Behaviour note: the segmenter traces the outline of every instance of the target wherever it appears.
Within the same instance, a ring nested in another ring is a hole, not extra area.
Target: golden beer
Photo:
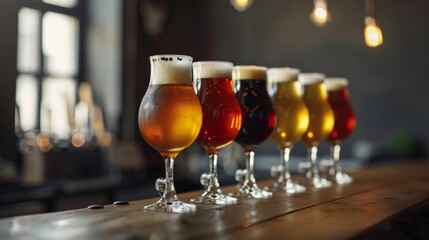
[[[295,80],[289,81],[272,83],[277,90],[276,94],[273,98],[273,103],[277,118],[277,121],[274,129],[271,135],[271,139],[281,148],[292,147],[293,143],[301,139],[308,128],[309,122],[309,112],[301,96],[301,85],[296,78]]]
[[[150,85],[142,101],[139,112],[139,125],[141,133],[146,141],[154,148],[159,151],[162,156],[176,157],[178,153],[190,145],[197,138],[202,124],[202,113],[200,104],[196,96],[192,85],[168,84],[157,84]]]
[[[334,125],[334,113],[328,102],[328,97],[325,85],[322,81],[318,81],[307,84],[303,82],[304,88],[304,93],[303,98],[306,105],[309,110],[310,115],[310,119],[309,126],[307,130],[303,136],[303,140],[308,147],[317,146],[319,142],[325,140],[329,135],[333,129]]]
[[[309,113],[302,98],[301,89],[301,85],[298,79],[299,69],[291,68],[270,68],[267,72],[270,91],[277,118],[276,124],[270,138],[276,143],[280,150],[281,160],[281,165],[271,167],[271,174],[275,179],[273,190],[289,193],[297,193],[306,191],[306,187],[292,180],[289,168],[290,153],[295,142],[301,139],[308,128],[309,122]]]
[[[328,96],[324,82],[325,77],[323,74],[315,73],[307,73],[305,74],[300,74],[299,81],[304,85],[304,93],[303,98],[310,114],[310,119],[309,126],[303,137],[303,142],[307,145],[309,167],[305,174],[306,180],[316,188],[332,187],[332,183],[326,179],[319,176],[319,172],[316,164],[318,147],[319,142],[325,140],[331,132],[334,126],[334,113],[328,102]]]

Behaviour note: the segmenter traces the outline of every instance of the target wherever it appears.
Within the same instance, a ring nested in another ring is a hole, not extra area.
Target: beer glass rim
[[[193,66],[199,66],[197,65],[204,66],[211,65],[215,66],[217,65],[221,66],[230,67],[232,68],[233,67],[233,63],[232,62],[224,61],[197,61],[193,63]]]
[[[275,67],[271,68],[268,68],[267,73],[267,80],[271,82],[284,82],[288,81],[297,80],[299,75],[300,71],[298,68],[284,67]]]
[[[232,75],[234,80],[244,80],[248,79],[261,80],[266,80],[267,78],[267,67],[254,65],[238,65],[233,67],[232,71]]]
[[[154,55],[150,56],[150,58],[151,62],[160,61],[158,60],[171,61],[183,61],[181,60],[187,61],[192,63],[193,58],[191,56],[178,54],[156,54],[158,55]]]
[[[266,71],[268,68],[264,66],[254,65],[237,65],[232,68],[237,69],[249,69],[264,70]]]
[[[304,85],[308,85],[317,83],[322,82],[324,81],[325,77],[325,75],[321,73],[314,72],[312,73],[300,73],[298,76],[298,81],[299,81]]]
[[[346,78],[338,77],[331,77],[325,79],[325,84],[328,91],[338,90],[339,89],[346,88],[348,85],[348,81]]]
[[[174,54],[162,54],[150,56],[150,63],[151,67],[150,76],[150,85],[159,84],[171,84],[192,85],[192,62],[193,58],[191,56]]]
[[[231,62],[221,61],[201,61],[197,62],[193,62],[193,78],[196,79],[217,78],[225,78],[232,79],[232,71],[233,65]]]

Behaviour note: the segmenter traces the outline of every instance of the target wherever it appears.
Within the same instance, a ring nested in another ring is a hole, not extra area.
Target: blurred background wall
[[[137,84],[137,104],[143,95],[149,74],[148,55],[159,53],[182,53],[194,56],[194,61],[205,60],[224,60],[231,61],[235,64],[256,64],[271,67],[287,66],[299,68],[303,72],[324,72],[328,77],[337,76],[349,78],[351,99],[357,116],[357,128],[350,138],[344,143],[344,157],[368,157],[372,154],[382,157],[415,157],[422,156],[429,145],[429,129],[427,125],[429,113],[425,105],[429,100],[426,90],[429,85],[427,70],[429,66],[429,45],[429,18],[426,12],[429,6],[428,1],[420,0],[410,2],[382,0],[376,1],[376,11],[377,21],[384,33],[384,44],[377,48],[370,48],[365,45],[363,32],[365,12],[363,0],[328,1],[329,10],[333,19],[323,27],[317,27],[308,18],[313,6],[313,1],[274,0],[270,1],[256,1],[246,12],[236,12],[228,1],[205,1],[157,1],[170,7],[169,15],[160,34],[152,36],[145,31],[144,20],[140,19],[140,31],[143,36],[137,43],[140,47],[139,56],[140,73]],[[304,147],[297,144],[296,154],[304,154]],[[139,1],[140,5],[151,1]]]

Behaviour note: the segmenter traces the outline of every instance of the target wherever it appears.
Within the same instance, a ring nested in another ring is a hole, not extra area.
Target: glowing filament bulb
[[[381,29],[379,27],[376,23],[375,19],[371,17],[366,17],[365,20],[365,24],[366,26],[364,31],[365,41],[368,47],[376,47],[380,46],[383,42],[383,38]]]
[[[242,12],[246,10],[253,4],[253,0],[230,0],[230,1],[233,6],[237,11]]]
[[[314,7],[311,14],[310,15],[310,20],[317,26],[321,27],[323,26],[331,19],[330,14],[328,11],[327,4],[326,0],[315,0],[314,3]]]

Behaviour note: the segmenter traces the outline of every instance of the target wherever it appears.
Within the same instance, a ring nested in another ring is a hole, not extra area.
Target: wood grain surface
[[[121,206],[107,205],[102,209],[83,209],[45,214],[32,215],[0,219],[0,239],[204,239],[209,238],[232,239],[309,239],[317,237],[317,239],[345,239],[350,238],[407,208],[412,206],[429,198],[429,161],[399,163],[367,168],[351,174],[356,180],[351,184],[342,186],[338,185],[324,189],[309,189],[304,193],[294,195],[276,194],[270,199],[240,199],[237,205],[198,205],[196,212],[183,214],[144,211],[142,207],[158,199],[150,199],[130,202],[130,204]],[[187,201],[191,198],[201,194],[201,190],[180,195],[181,199]],[[268,186],[272,184],[271,180],[260,181],[260,186]],[[235,186],[224,187],[224,192],[231,192],[235,190]]]

